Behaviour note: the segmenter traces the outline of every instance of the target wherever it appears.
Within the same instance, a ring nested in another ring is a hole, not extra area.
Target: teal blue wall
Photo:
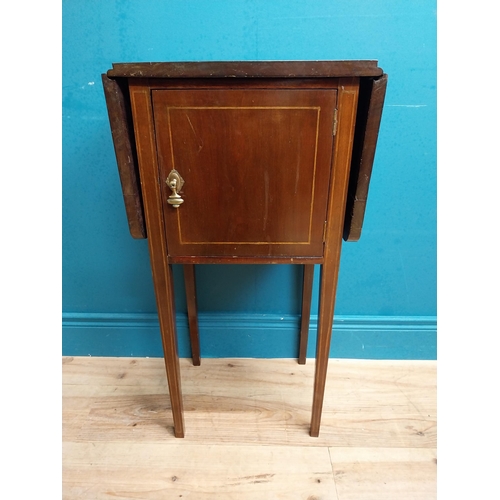
[[[63,354],[161,356],[155,302],[146,240],[134,240],[129,236],[100,77],[115,62],[150,61],[375,59],[390,76],[362,237],[359,242],[343,244],[332,356],[387,358],[435,358],[436,347],[436,1],[374,0],[327,1],[265,0],[187,1],[63,0]],[[301,272],[296,266],[198,266],[198,288],[203,354],[210,356],[295,356]],[[175,271],[181,357],[189,355],[181,268]],[[317,303],[317,278],[313,297],[313,333]],[[314,355],[314,334],[310,337],[309,355]]]

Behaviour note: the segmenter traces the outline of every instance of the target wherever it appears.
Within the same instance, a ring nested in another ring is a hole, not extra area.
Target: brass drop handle
[[[167,185],[169,186],[173,193],[168,197],[167,202],[175,208],[178,208],[184,201],[178,193],[182,188],[184,181],[178,172],[174,168],[169,174],[166,181]]]

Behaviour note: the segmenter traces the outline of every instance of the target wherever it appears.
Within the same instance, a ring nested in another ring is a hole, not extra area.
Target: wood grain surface
[[[143,203],[138,169],[136,147],[132,129],[132,121],[128,89],[126,82],[110,79],[102,74],[102,81],[115,152],[122,190],[130,233],[136,239],[146,238],[147,233],[145,224]]]
[[[282,257],[291,256],[321,257],[323,253],[323,234],[332,156],[332,120],[337,94],[336,89],[285,89],[168,90],[153,91],[152,97],[167,241],[169,257],[198,256]],[[175,168],[185,181],[181,193],[184,203],[177,208],[167,205],[167,199],[172,193],[166,182],[168,175]]]
[[[309,422],[315,362],[311,358],[306,365],[298,365],[296,359],[204,359],[202,366],[193,366],[190,359],[180,359],[187,430],[184,440],[175,439],[172,430],[172,419],[163,359],[86,358],[63,358],[63,499],[168,499],[173,498],[220,499],[280,499],[433,500],[436,496],[436,364],[432,361],[398,361],[330,360],[322,418],[322,432],[318,438],[309,437]]]
[[[186,78],[249,77],[253,78],[272,77],[334,77],[357,76],[379,76],[383,73],[376,60],[346,60],[342,61],[249,61],[171,62],[127,63],[113,63],[113,68],[106,73],[108,77],[142,78],[146,77],[165,78]]]

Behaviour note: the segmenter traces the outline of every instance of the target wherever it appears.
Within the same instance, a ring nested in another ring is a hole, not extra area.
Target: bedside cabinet
[[[321,266],[317,348],[310,434],[317,437],[319,433],[329,353],[342,239],[353,242],[360,236],[385,93],[387,77],[374,61],[282,61],[276,62],[134,63],[118,63],[102,77],[130,231],[134,238],[148,238],[154,284],[176,437],[184,437],[183,409],[176,335],[172,264],[183,264],[193,364],[201,364],[196,308],[195,264],[295,264],[304,266],[299,363],[305,363],[314,263]]]

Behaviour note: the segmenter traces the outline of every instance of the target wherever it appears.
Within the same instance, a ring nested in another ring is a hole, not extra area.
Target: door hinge
[[[334,109],[333,121],[332,134],[334,136],[335,136],[337,132],[337,128],[338,118],[337,120],[338,113],[338,109]]]

